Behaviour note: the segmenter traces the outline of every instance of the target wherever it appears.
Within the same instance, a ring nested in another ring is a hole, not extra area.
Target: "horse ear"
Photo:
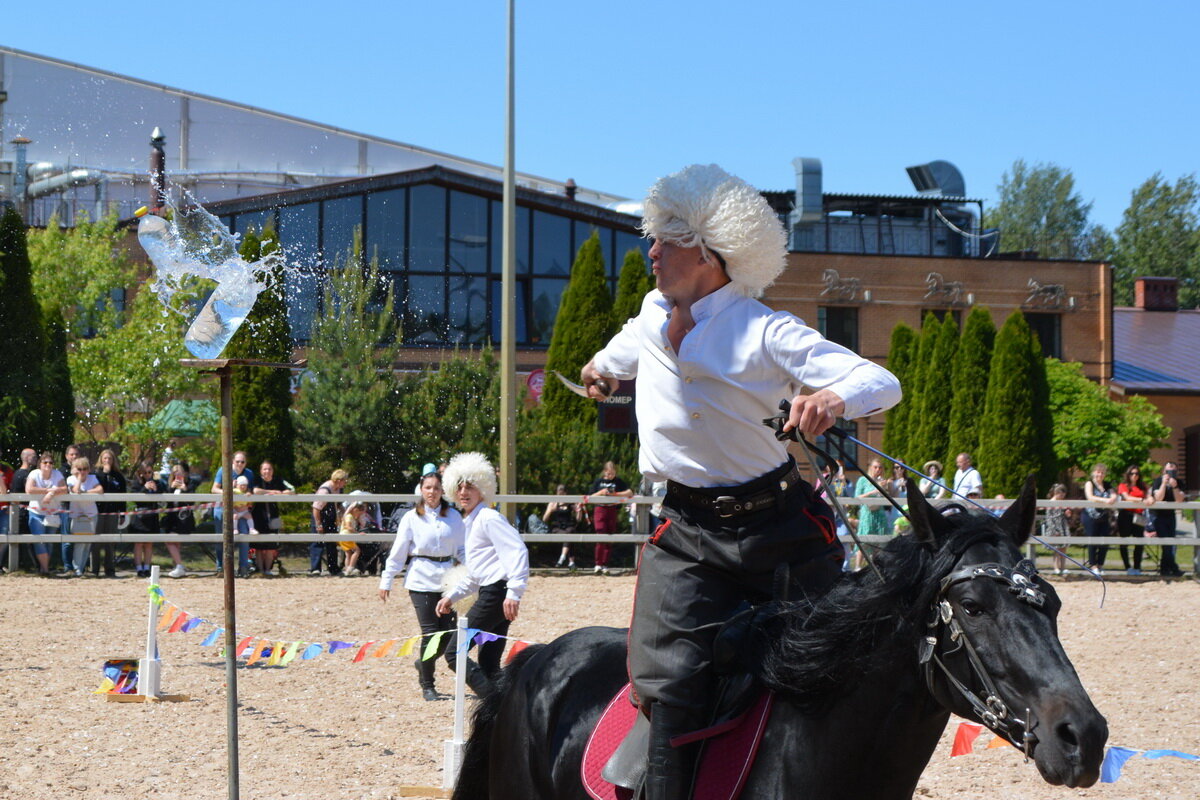
[[[908,512],[912,523],[913,536],[922,543],[932,544],[935,548],[941,545],[949,528],[949,524],[939,511],[930,504],[914,479],[910,476],[906,480]]]
[[[1008,532],[1014,543],[1018,547],[1022,546],[1032,533],[1037,510],[1036,505],[1036,480],[1034,474],[1030,474],[1027,478],[1018,498],[1004,513],[999,520],[1002,528]]]

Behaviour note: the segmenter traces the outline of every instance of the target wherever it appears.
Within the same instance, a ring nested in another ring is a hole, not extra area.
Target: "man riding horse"
[[[639,377],[636,405],[640,440],[640,469],[652,481],[668,481],[662,524],[648,541],[642,558],[629,640],[629,673],[638,702],[650,721],[646,800],[679,800],[690,797],[696,745],[672,747],[671,738],[705,727],[713,690],[712,645],[718,629],[743,603],[770,600],[778,565],[788,565],[792,592],[822,593],[839,573],[842,556],[831,515],[763,419],[774,415],[779,397],[793,398],[784,428],[817,437],[841,418],[855,419],[895,406],[901,395],[898,380],[885,369],[828,340],[789,313],[774,311],[755,299],[785,269],[787,238],[776,214],[758,191],[715,165],[694,165],[657,181],[644,203],[643,233],[654,241],[649,253],[658,290],[647,293],[641,309],[581,371],[591,396],[600,400],[622,380]]]

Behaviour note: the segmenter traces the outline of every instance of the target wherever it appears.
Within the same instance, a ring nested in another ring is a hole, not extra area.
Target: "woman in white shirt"
[[[29,503],[29,525],[31,535],[57,534],[62,527],[60,514],[62,510],[57,497],[68,492],[62,473],[54,467],[55,461],[54,453],[44,452],[39,459],[38,469],[30,472],[26,481],[25,493],[39,496]],[[46,545],[35,542],[34,551],[39,567],[39,575],[49,576],[49,552]]]
[[[72,475],[65,481],[70,495],[96,495],[103,494],[104,489],[97,478],[91,473],[90,461],[85,457],[79,457],[73,462]],[[98,514],[97,503],[91,498],[74,500],[69,505],[72,534],[95,534]],[[91,548],[91,543],[74,543],[73,551],[74,573],[75,577],[82,577],[87,566]]]
[[[440,699],[434,685],[434,669],[437,657],[444,653],[452,637],[446,634],[441,637],[436,654],[427,660],[423,659],[425,642],[439,631],[452,631],[456,624],[455,615],[438,616],[436,608],[441,595],[444,576],[453,564],[465,562],[465,530],[461,515],[445,500],[440,476],[434,471],[423,476],[419,485],[421,503],[403,516],[381,577],[379,596],[382,601],[387,602],[396,576],[406,571],[404,586],[409,592],[423,636],[415,665],[424,699],[431,702]]]

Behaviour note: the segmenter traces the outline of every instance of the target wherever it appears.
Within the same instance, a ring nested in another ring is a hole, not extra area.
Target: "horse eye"
[[[969,617],[978,617],[984,613],[984,607],[979,603],[973,599],[969,598],[964,598],[959,604],[964,613]]]

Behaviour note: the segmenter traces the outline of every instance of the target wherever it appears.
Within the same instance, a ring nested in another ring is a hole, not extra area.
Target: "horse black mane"
[[[950,573],[962,552],[979,541],[998,545],[1007,538],[996,519],[989,514],[958,513],[946,518],[951,530],[938,547],[911,534],[894,538],[874,558],[885,579],[881,581],[870,568],[846,576],[820,597],[778,604],[774,612],[761,616],[746,656],[746,666],[763,685],[805,710],[816,713],[828,707],[839,696],[857,685],[859,678],[873,668],[904,664],[904,658],[916,662],[918,645],[941,579]]]

